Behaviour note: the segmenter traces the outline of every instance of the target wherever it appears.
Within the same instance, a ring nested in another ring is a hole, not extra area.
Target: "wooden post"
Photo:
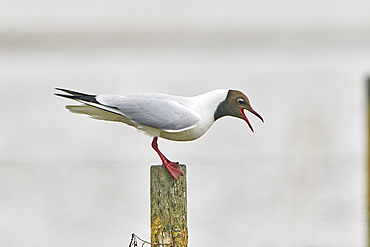
[[[186,165],[180,165],[180,169],[184,176],[180,176],[178,180],[177,180],[168,172],[166,168],[160,165],[151,166],[150,175],[150,187],[151,221],[151,243],[156,244],[167,244],[161,246],[188,247],[187,209],[186,175]]]
[[[367,79],[366,85],[367,89],[367,97],[366,95],[367,101],[367,139],[368,137],[367,144],[367,218],[368,236],[368,241],[367,246],[370,246],[370,75]]]

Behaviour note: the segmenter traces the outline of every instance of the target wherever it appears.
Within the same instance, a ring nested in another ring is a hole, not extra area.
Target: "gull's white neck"
[[[219,104],[226,99],[227,94],[229,90],[227,89],[218,89],[193,97],[193,99],[196,105],[199,110],[201,109],[203,111],[197,111],[200,112],[207,112],[207,114],[211,113],[214,114]]]

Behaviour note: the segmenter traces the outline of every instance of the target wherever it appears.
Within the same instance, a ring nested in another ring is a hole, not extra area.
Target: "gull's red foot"
[[[183,176],[182,172],[179,169],[179,163],[177,162],[173,162],[167,159],[160,151],[158,147],[157,141],[158,137],[154,137],[152,144],[153,149],[157,152],[162,162],[162,165],[166,167],[167,169],[176,180],[177,178],[178,180],[179,176]]]
[[[177,162],[172,162],[171,161],[161,164],[167,168],[167,169],[172,175],[176,180],[177,178],[178,180],[179,176],[183,176],[182,172],[179,169],[179,163]]]

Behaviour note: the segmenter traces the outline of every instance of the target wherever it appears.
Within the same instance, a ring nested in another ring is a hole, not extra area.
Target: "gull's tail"
[[[74,113],[81,114],[85,114],[95,119],[111,121],[117,121],[126,123],[130,124],[127,118],[115,107],[104,105],[100,103],[96,100],[96,95],[87,94],[74,91],[66,89],[58,88],[54,88],[68,94],[55,93],[55,95],[66,98],[78,101],[84,105],[67,105],[66,108],[70,111]]]

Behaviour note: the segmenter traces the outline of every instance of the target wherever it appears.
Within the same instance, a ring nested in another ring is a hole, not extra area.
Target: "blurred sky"
[[[2,31],[14,32],[23,31],[28,32],[43,29],[51,31],[61,30],[78,31],[119,29],[152,28],[157,29],[165,27],[178,28],[188,27],[193,28],[205,27],[209,28],[256,27],[266,26],[271,27],[301,27],[305,26],[316,27],[328,26],[353,27],[366,27],[369,23],[368,10],[370,6],[368,1],[360,0],[348,1],[344,0],[304,1],[281,0],[277,1],[268,0],[254,1],[249,0],[245,1],[185,1],[181,2],[165,1],[119,1],[115,0],[103,1],[47,1],[43,0],[33,1],[11,1],[3,0],[0,4],[2,10],[1,21],[1,27]]]
[[[365,163],[366,131],[366,81],[370,73],[370,1],[201,1],[12,1],[1,0],[0,8],[0,246],[119,246],[128,245],[132,231],[144,238],[149,239],[149,166],[160,162],[150,145],[151,140],[130,127],[121,124],[103,122],[68,113],[64,106],[73,102],[53,96],[54,87],[63,87],[92,94],[157,92],[188,96],[196,95],[218,88],[241,89],[250,99],[253,106],[265,119],[264,125],[255,116],[249,116],[256,133],[251,133],[245,122],[231,118],[222,118],[198,141],[181,143],[159,140],[159,147],[172,160],[188,164],[188,202],[189,246],[249,245],[254,246],[322,246],[349,247],[366,246],[366,168]]]

